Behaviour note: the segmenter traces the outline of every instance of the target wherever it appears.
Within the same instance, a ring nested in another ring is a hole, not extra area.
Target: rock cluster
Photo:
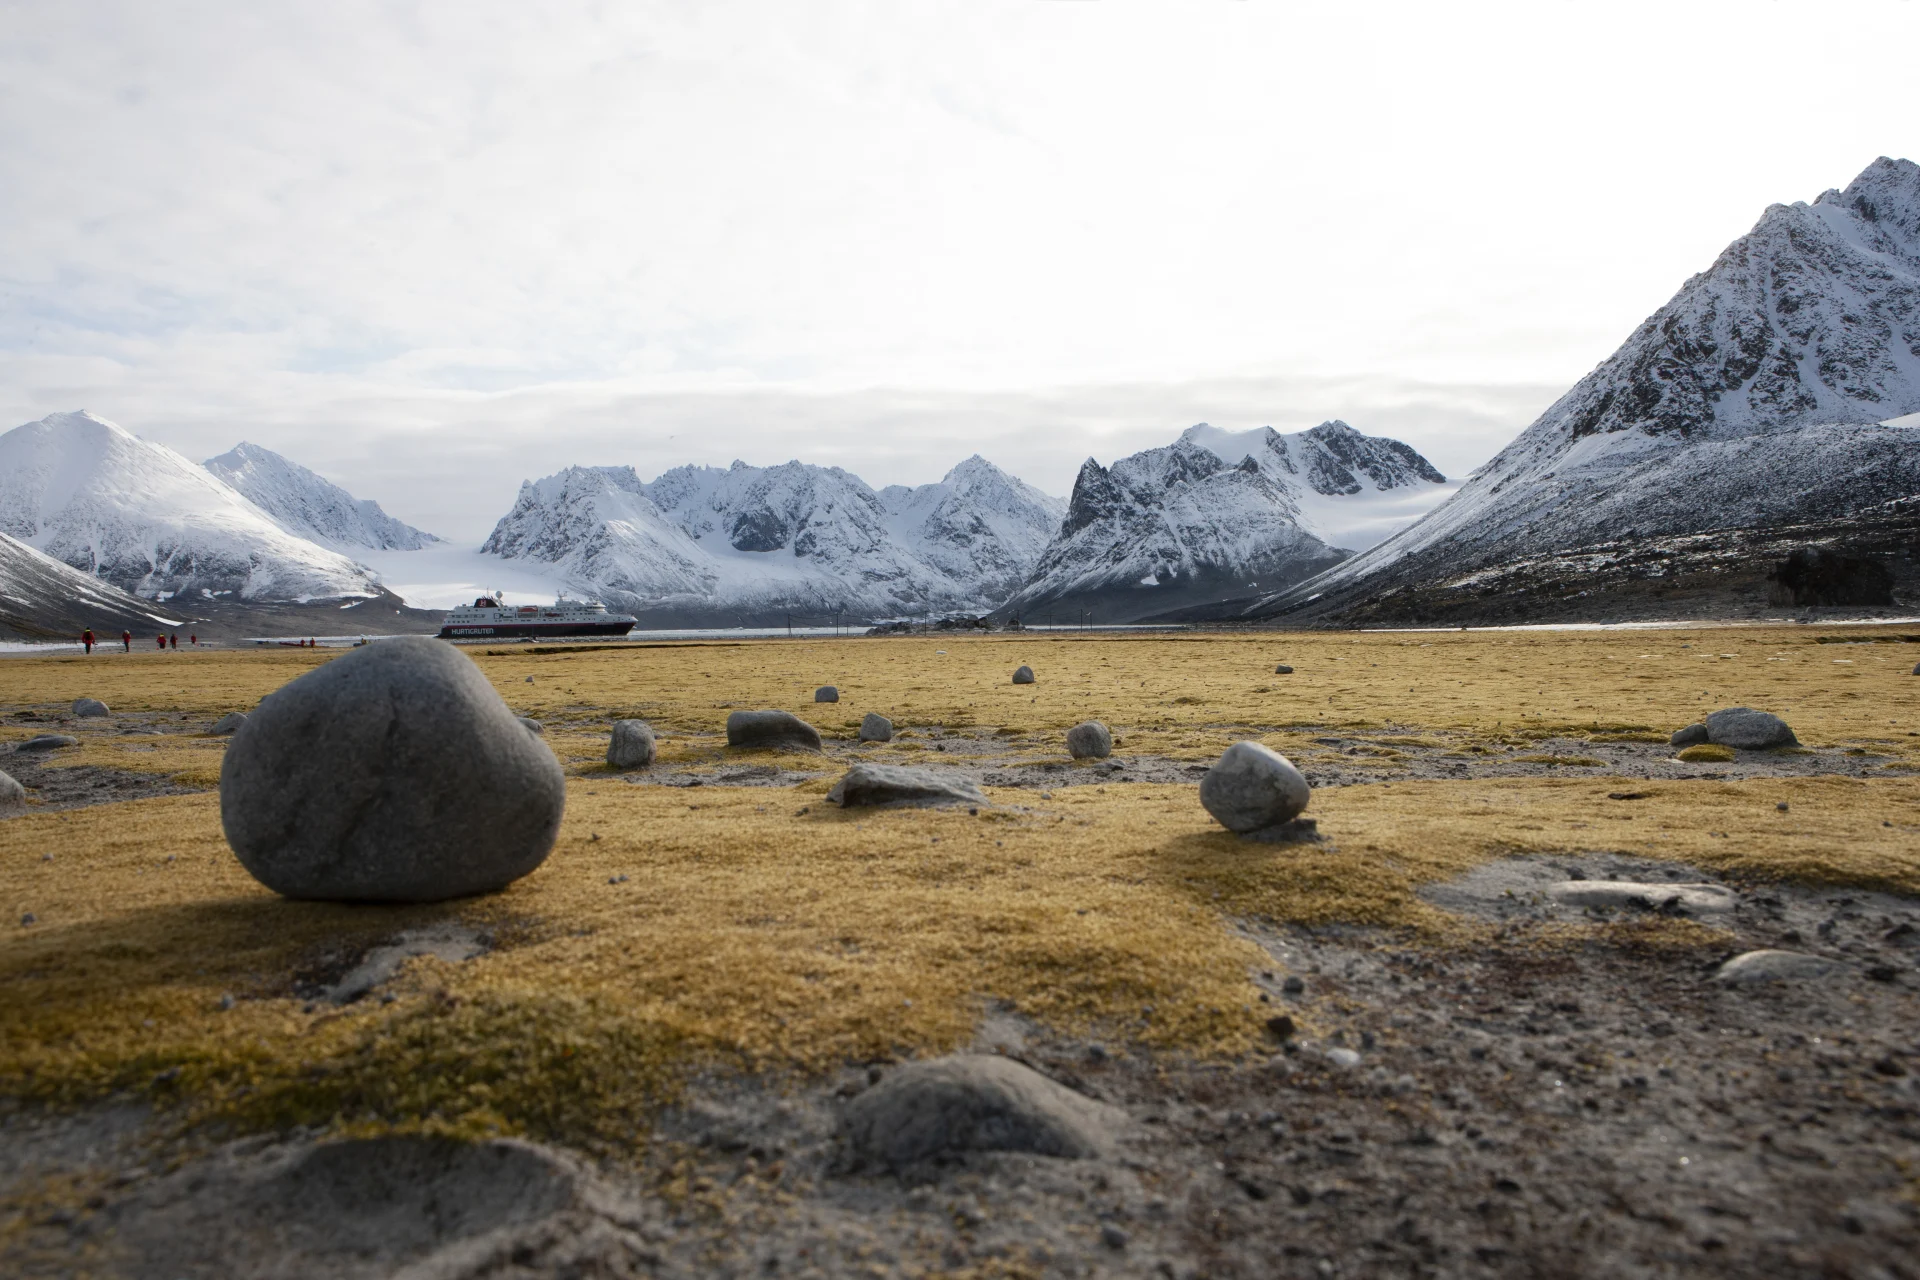
[[[990,802],[972,781],[964,777],[946,775],[929,769],[869,763],[854,765],[830,790],[826,799],[844,807],[872,806],[921,807],[954,804],[985,806]]]
[[[858,740],[868,742],[890,742],[894,733],[894,726],[890,719],[876,713],[865,713],[858,732]]]
[[[1066,734],[1066,744],[1073,759],[1104,759],[1111,754],[1112,744],[1111,733],[1105,725],[1097,721],[1086,721],[1071,728]]]
[[[1034,672],[1030,666],[1022,665],[1013,673],[1012,682],[1017,685],[1035,684]]]
[[[903,1065],[854,1099],[846,1111],[845,1130],[851,1149],[865,1160],[897,1170],[940,1156],[969,1151],[1010,1151],[1065,1158],[1090,1158],[1108,1152],[1120,1117],[1111,1109],[1003,1056],[959,1055]]]
[[[657,748],[655,735],[646,721],[637,719],[625,719],[614,722],[606,755],[607,764],[618,769],[632,769],[650,766],[656,758]]]
[[[1227,829],[1245,835],[1292,821],[1304,810],[1310,800],[1310,789],[1304,777],[1287,758],[1256,742],[1241,741],[1230,746],[1200,782],[1200,800],[1209,813]]]
[[[555,755],[522,725],[471,660],[453,646],[428,637],[403,637],[356,649],[303,675],[265,698],[236,734],[224,758],[220,785],[221,819],[229,843],[247,870],[268,887],[288,897],[348,901],[430,902],[496,890],[538,867],[554,843],[564,806],[564,775]]]
[[[732,711],[726,722],[727,745],[732,747],[786,750],[821,751],[822,741],[817,729],[788,712],[778,710]]]
[[[104,702],[88,697],[83,697],[74,701],[71,708],[72,714],[77,717],[86,718],[106,717],[110,715],[110,710]]]

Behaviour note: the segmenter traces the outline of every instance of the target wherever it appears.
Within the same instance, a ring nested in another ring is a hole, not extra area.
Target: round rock
[[[473,662],[453,646],[430,637],[402,637],[348,651],[266,697],[236,734],[224,758],[220,786],[221,816],[227,840],[246,869],[269,888],[293,898],[353,901],[430,902],[500,889],[540,865],[553,844],[564,808],[564,775],[551,749],[526,730]]]
[[[1295,671],[1291,665],[1285,664],[1277,664],[1274,670],[1275,674],[1291,674]]]
[[[922,768],[864,763],[855,766],[834,785],[826,799],[845,807],[870,806],[907,806],[922,807],[951,804],[988,805],[989,801],[970,779]]]
[[[1705,724],[1695,722],[1676,731],[1670,736],[1669,745],[1678,748],[1709,743],[1709,732]]]
[[[851,1101],[844,1125],[852,1149],[867,1160],[897,1170],[934,1157],[968,1151],[1010,1151],[1065,1158],[1089,1158],[1107,1153],[1121,1121],[1118,1113],[1006,1057],[958,1054],[952,1057],[911,1063],[897,1069]]]
[[[8,774],[0,771],[0,812],[10,811],[24,808],[26,803],[26,792],[24,786]]]
[[[890,719],[875,713],[869,712],[864,715],[858,734],[859,741],[886,742],[893,738],[894,726]]]
[[[607,764],[619,769],[630,769],[650,766],[655,760],[657,748],[655,735],[646,721],[635,719],[626,719],[614,722],[606,755]]]
[[[814,695],[814,702],[819,703],[836,703],[840,700],[837,688],[829,685],[817,688]]]
[[[1231,745],[1204,777],[1200,786],[1200,800],[1209,813],[1227,829],[1242,834],[1291,821],[1307,806],[1311,791],[1302,773],[1284,756],[1258,743],[1243,741]]]
[[[232,734],[238,731],[248,720],[247,714],[242,712],[233,712],[223,717],[213,725],[209,731],[211,735],[223,736]]]
[[[1066,744],[1073,759],[1102,759],[1111,755],[1112,743],[1111,734],[1105,725],[1097,721],[1087,721],[1073,727],[1066,734]]]
[[[726,722],[727,744],[731,747],[817,751],[823,748],[818,730],[787,711],[776,710],[732,711]]]
[[[1717,711],[1709,715],[1705,721],[1710,743],[1739,749],[1758,750],[1798,745],[1797,737],[1785,721],[1773,714],[1744,707],[1736,707]]]
[[[1021,685],[1036,683],[1034,673],[1030,666],[1022,665],[1012,674],[1012,684]]]
[[[83,697],[74,701],[71,708],[72,714],[78,717],[84,718],[105,717],[110,715],[110,711],[105,703],[93,698]]]

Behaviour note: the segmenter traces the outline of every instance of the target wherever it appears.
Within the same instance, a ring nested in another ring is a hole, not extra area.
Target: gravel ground
[[[1265,1002],[1295,1025],[1266,1058],[1202,1067],[1136,1052],[1124,1026],[1101,1042],[1052,1038],[1004,1007],[986,1014],[973,1049],[1009,1055],[1126,1112],[1112,1159],[1064,1160],[1013,1154],[965,1154],[896,1174],[854,1168],[839,1132],[843,1108],[894,1064],[855,1063],[827,1082],[701,1081],[629,1161],[593,1167],[577,1155],[514,1142],[463,1154],[400,1138],[329,1154],[298,1134],[231,1144],[170,1167],[157,1122],[126,1110],[0,1119],[0,1201],[22,1215],[0,1252],[13,1275],[65,1275],[83,1257],[101,1274],[175,1277],[243,1274],[465,1276],[1043,1275],[1048,1276],[1916,1276],[1920,1223],[1912,1172],[1920,1166],[1920,1047],[1914,1040],[1920,901],[1858,892],[1737,883],[1705,946],[1675,942],[1672,910],[1630,907],[1616,913],[1558,906],[1545,889],[1557,881],[1701,882],[1698,869],[1610,856],[1500,862],[1428,891],[1433,903],[1484,923],[1493,939],[1470,950],[1428,949],[1372,930],[1241,927],[1275,958],[1258,977]],[[1759,947],[1791,948],[1835,962],[1825,977],[1733,986],[1712,979],[1728,955]],[[66,1198],[6,1198],[26,1186],[69,1186]]]

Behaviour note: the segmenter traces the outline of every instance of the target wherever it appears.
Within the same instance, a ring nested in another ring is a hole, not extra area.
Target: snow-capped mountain
[[[1776,205],[1632,334],[1623,346],[1575,386],[1439,508],[1410,528],[1320,577],[1255,606],[1255,617],[1311,606],[1321,612],[1404,583],[1432,583],[1514,558],[1622,539],[1836,520],[1920,490],[1920,431],[1886,421],[1920,411],[1920,165],[1882,157],[1842,191],[1829,190],[1811,204]]]
[[[364,596],[374,591],[370,573],[344,556],[283,529],[269,515],[212,474],[169,448],[140,439],[90,412],[57,413],[0,435],[0,530],[66,564],[150,600],[181,594],[236,597],[250,601],[279,601]]]
[[[631,467],[574,468],[523,486],[513,510],[501,520],[481,550],[504,557],[549,563],[569,584],[657,624],[772,623],[792,616],[808,620],[889,618],[991,608],[997,583],[1024,573],[1041,540],[1031,530],[1052,520],[1060,505],[978,459],[969,459],[938,485],[892,489],[892,505],[850,472],[793,462],[773,467],[680,467],[644,483]]]
[[[1311,576],[1349,556],[1352,544],[1368,545],[1442,500],[1450,489],[1444,477],[1413,449],[1398,441],[1368,436],[1337,420],[1293,435],[1270,429],[1231,433],[1203,424],[1187,429],[1172,446],[1142,451],[1104,468],[1090,458],[1079,473],[1066,517],[1026,584],[1001,609],[1034,622],[1049,611],[1057,620],[1090,611],[1098,622],[1134,621],[1180,609],[1243,600]]]
[[[226,453],[205,461],[204,467],[246,497],[293,534],[339,549],[419,550],[440,539],[387,515],[375,501],[354,498],[349,492],[307,468],[265,448],[244,441]]]
[[[93,628],[104,643],[126,628],[146,639],[152,628],[172,629],[184,624],[147,600],[136,597],[63,563],[6,534],[0,532],[0,635],[32,639],[77,640],[84,629]]]

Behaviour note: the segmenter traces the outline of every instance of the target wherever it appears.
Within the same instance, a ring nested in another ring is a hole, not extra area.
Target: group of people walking
[[[155,635],[156,647],[162,651],[171,648],[177,651],[179,639],[177,633],[161,633]],[[84,630],[81,636],[81,643],[89,656],[98,641],[93,630],[89,628]],[[123,630],[120,634],[124,652],[130,653],[134,637],[130,630]],[[190,646],[198,646],[197,633],[190,633],[189,640]]]

